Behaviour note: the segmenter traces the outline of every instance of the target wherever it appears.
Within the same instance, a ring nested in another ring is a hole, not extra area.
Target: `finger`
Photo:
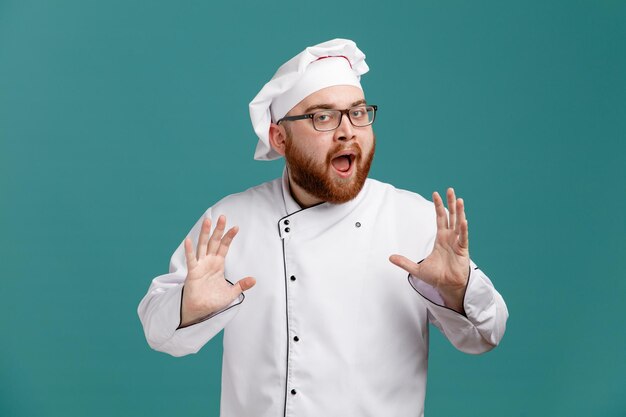
[[[419,274],[420,265],[416,263],[401,255],[394,254],[390,256],[389,260],[395,265],[403,269],[412,275],[417,277]]]
[[[219,247],[224,232],[226,221],[226,216],[220,215],[217,222],[215,229],[209,240],[208,247],[206,251],[207,254],[216,254]]]
[[[468,227],[468,221],[465,219],[461,225],[460,228],[459,242],[459,246],[465,249],[469,249]]]
[[[446,229],[448,225],[448,221],[445,209],[441,198],[438,192],[433,192],[433,200],[435,207],[436,215],[437,229]]]
[[[251,288],[256,284],[256,282],[255,278],[251,277],[246,277],[237,282],[242,291],[246,291]]]
[[[456,212],[455,231],[458,235],[460,232],[460,227],[463,222],[465,222],[466,218],[464,208],[464,199],[460,198],[456,200]]]
[[[454,230],[456,225],[456,199],[454,191],[451,186],[447,191],[447,203],[449,214],[449,224],[448,228]]]
[[[184,243],[185,256],[187,265],[187,269],[188,271],[192,269],[196,266],[197,263],[195,254],[193,251],[193,246],[192,242],[190,238],[185,238]]]
[[[211,221],[208,217],[203,221],[198,240],[197,250],[196,255],[196,259],[200,259],[202,257],[206,254],[206,250],[209,238],[209,235],[211,227]]]
[[[240,280],[232,286],[233,295],[234,295],[233,299],[237,297],[243,292],[249,289],[255,285],[256,284],[256,280],[252,277],[246,277]]]
[[[238,227],[234,226],[225,234],[221,240],[219,248],[217,252],[218,256],[226,257],[227,253],[228,253],[229,247],[232,241],[238,232]]]

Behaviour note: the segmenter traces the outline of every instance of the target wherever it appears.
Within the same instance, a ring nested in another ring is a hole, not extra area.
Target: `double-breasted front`
[[[482,353],[496,346],[503,335],[508,314],[503,300],[484,273],[472,261],[464,303],[465,316],[445,307],[437,291],[389,262],[389,255],[398,253],[419,261],[431,253],[436,233],[434,204],[415,194],[369,178],[356,199],[337,205],[326,203],[301,210],[289,193],[287,178],[278,179],[225,198],[209,209],[190,231],[189,236],[197,242],[202,218],[225,215],[229,224],[239,226],[240,232],[233,242],[226,258],[225,277],[233,282],[246,276],[256,277],[257,284],[229,306],[196,324],[179,329],[181,293],[186,273],[184,249],[182,243],[172,256],[169,273],[154,279],[138,310],[149,344],[155,349],[177,356],[196,352],[219,331],[224,329],[224,342],[221,417],[262,416],[422,416],[427,368],[429,322],[437,326],[458,349],[470,353]]]

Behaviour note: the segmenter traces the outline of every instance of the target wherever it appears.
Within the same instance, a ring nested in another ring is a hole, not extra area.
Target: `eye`
[[[350,110],[351,118],[356,119],[364,118],[367,113],[366,108],[364,107],[355,107]]]
[[[329,122],[333,120],[333,113],[331,112],[324,111],[322,112],[318,112],[314,114],[314,121],[315,123],[324,124]]]

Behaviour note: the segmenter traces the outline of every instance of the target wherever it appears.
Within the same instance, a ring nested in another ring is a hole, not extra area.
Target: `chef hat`
[[[288,61],[280,67],[270,81],[266,83],[249,105],[250,115],[253,127],[259,139],[254,156],[255,160],[275,160],[281,156],[271,148],[269,141],[269,126],[279,120],[301,101],[309,95],[323,88],[338,85],[351,85],[361,88],[359,77],[370,69],[365,62],[365,56],[358,48],[353,41],[345,39],[334,39],[308,48]]]

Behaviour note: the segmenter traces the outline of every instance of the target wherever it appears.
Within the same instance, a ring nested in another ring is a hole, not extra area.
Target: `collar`
[[[306,236],[310,234],[317,234],[326,227],[331,225],[350,215],[366,198],[370,189],[370,180],[367,179],[361,191],[353,200],[340,204],[334,204],[325,202],[303,209],[295,200],[292,196],[290,190],[287,169],[285,166],[282,179],[282,189],[285,211],[287,214],[278,221],[279,234],[283,239],[297,231],[304,234],[300,236]]]
[[[285,207],[285,212],[289,215],[295,212],[302,210],[302,207],[296,202],[291,193],[290,190],[289,180],[287,167],[286,164],[283,171],[282,180],[282,190]]]

